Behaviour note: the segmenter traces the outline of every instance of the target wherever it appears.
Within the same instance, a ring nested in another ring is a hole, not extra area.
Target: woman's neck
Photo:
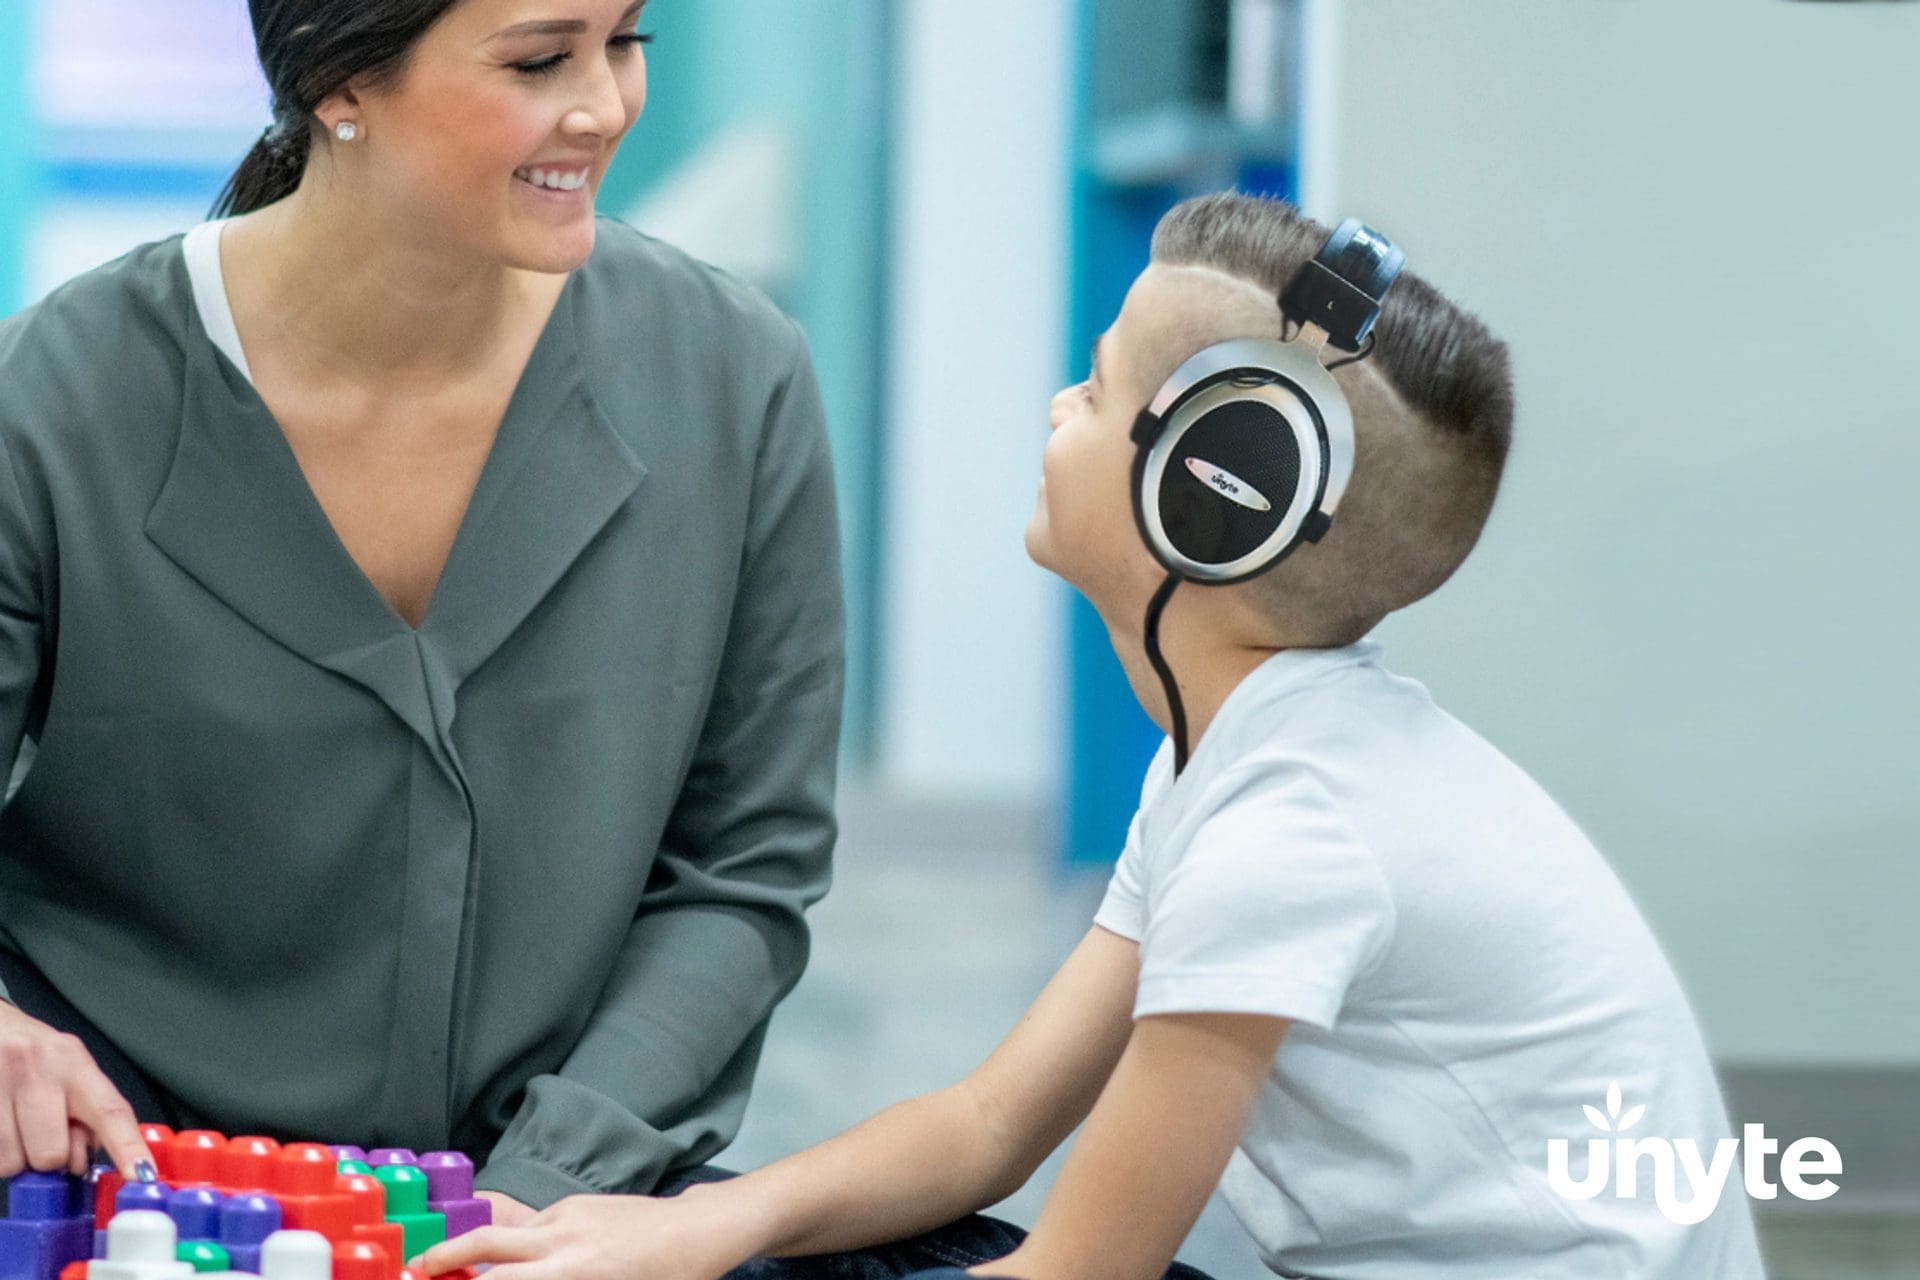
[[[235,219],[222,237],[229,294],[250,323],[249,339],[292,351],[317,375],[362,383],[441,383],[484,369],[505,335],[543,296],[550,302],[565,279],[526,272],[449,250],[443,240],[346,202],[337,187],[311,173],[298,191],[275,204]]]

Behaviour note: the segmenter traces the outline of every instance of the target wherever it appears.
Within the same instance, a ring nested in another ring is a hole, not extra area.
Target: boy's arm
[[[1016,1189],[1089,1113],[1129,1042],[1139,956],[1134,943],[1097,926],[1085,937],[1010,1034],[987,1060],[960,1084],[890,1108],[823,1144],[736,1179],[693,1187],[673,1200],[618,1197],[574,1198],[552,1207],[524,1227],[485,1228],[436,1247],[422,1261],[431,1275],[480,1262],[502,1263],[495,1277],[716,1276],[749,1258],[841,1251],[904,1238],[990,1205]]]
[[[956,1086],[891,1108],[818,1147],[711,1190],[715,1200],[730,1196],[744,1219],[761,1227],[749,1256],[786,1256],[834,1252],[905,1238],[986,1207],[1014,1192],[1089,1113],[1127,1044],[1138,969],[1136,944],[1098,927],[1090,931],[1002,1044],[977,1070]]]
[[[1219,1180],[1289,1023],[1281,1018],[1240,1014],[1179,1014],[1140,1018],[1121,1060],[1068,1159],[1027,1242],[1006,1258],[975,1268],[976,1274],[1038,1280],[1067,1280],[1098,1276],[1102,1280],[1153,1280],[1162,1276]]]

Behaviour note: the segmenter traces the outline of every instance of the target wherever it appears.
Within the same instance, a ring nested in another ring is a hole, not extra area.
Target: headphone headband
[[[1345,351],[1357,351],[1375,323],[1385,296],[1404,266],[1405,252],[1355,218],[1344,220],[1315,257],[1299,271],[1278,298],[1284,315],[1301,324],[1316,324],[1327,332],[1329,344]]]

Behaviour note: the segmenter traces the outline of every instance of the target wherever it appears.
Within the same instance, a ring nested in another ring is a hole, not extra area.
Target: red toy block
[[[107,1169],[98,1173],[95,1184],[94,1217],[95,1229],[105,1231],[116,1210],[116,1199],[126,1180],[116,1171]]]
[[[344,1174],[336,1176],[335,1191],[348,1196],[353,1207],[352,1221],[356,1225],[378,1224],[385,1219],[386,1194],[384,1186],[373,1176],[361,1174]]]
[[[337,1160],[329,1147],[316,1143],[294,1143],[283,1146],[274,1158],[274,1177],[270,1191],[277,1196],[323,1196],[333,1193],[337,1176]]]
[[[379,1246],[366,1241],[354,1241],[335,1245],[333,1252],[333,1280],[397,1280],[399,1269],[397,1263]]]
[[[233,1137],[227,1142],[223,1158],[221,1179],[225,1189],[231,1192],[266,1192],[274,1185],[277,1156],[282,1146],[273,1138],[253,1136]]]
[[[222,1179],[227,1140],[225,1135],[209,1130],[191,1130],[177,1133],[169,1144],[168,1173],[162,1173],[162,1179],[178,1187],[199,1186],[214,1186]]]
[[[172,1140],[175,1135],[169,1126],[158,1124],[142,1124],[140,1129],[143,1140],[153,1157],[158,1180],[171,1182],[172,1178],[170,1162]]]
[[[69,1264],[60,1271],[59,1280],[87,1280],[89,1265],[87,1261],[77,1261]]]

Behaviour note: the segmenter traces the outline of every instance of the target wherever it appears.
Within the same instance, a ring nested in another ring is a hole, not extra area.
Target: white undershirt
[[[183,249],[196,307],[209,337],[251,384],[253,379],[240,339],[225,284],[220,252],[220,239],[224,221],[201,223],[184,235]]]

